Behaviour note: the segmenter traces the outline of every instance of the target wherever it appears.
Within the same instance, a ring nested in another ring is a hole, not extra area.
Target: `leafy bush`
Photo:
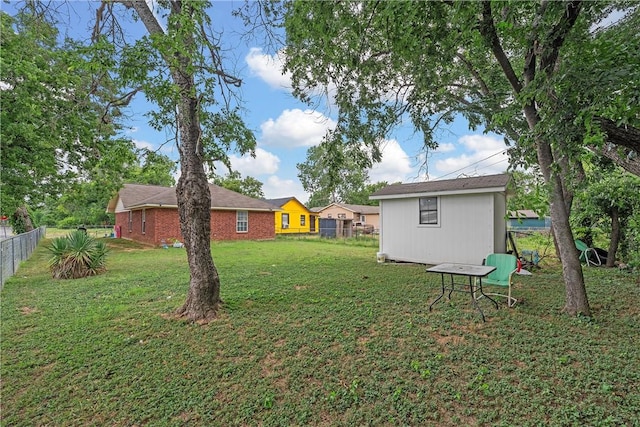
[[[83,231],[73,231],[66,237],[61,237],[54,239],[48,249],[53,255],[49,262],[49,266],[52,273],[53,278],[60,279],[72,279],[96,275],[106,270],[105,261],[108,250],[105,243],[97,240]]]

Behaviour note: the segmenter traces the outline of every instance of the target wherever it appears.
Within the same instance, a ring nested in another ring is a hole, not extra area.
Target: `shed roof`
[[[114,212],[119,198],[125,209],[130,210],[153,207],[172,207],[177,208],[177,196],[175,187],[168,187],[151,185],[131,184],[125,184],[116,197],[110,200],[107,210],[109,212]],[[213,184],[209,184],[209,188],[211,196],[211,209],[238,209],[262,211],[274,211],[279,209],[273,205],[265,201],[257,199],[235,192]]]
[[[509,211],[509,218],[514,219],[518,218],[527,219],[536,219],[540,218],[540,214],[539,216],[535,211],[531,210],[518,210],[514,211]]]
[[[398,184],[393,184],[383,188],[373,193],[370,197],[372,199],[386,199],[401,198],[430,195],[462,194],[471,193],[502,192],[506,191],[511,178],[509,174],[498,174],[475,177],[421,182],[416,183]]]

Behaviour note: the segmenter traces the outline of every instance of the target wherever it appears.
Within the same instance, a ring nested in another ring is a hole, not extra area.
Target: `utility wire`
[[[454,174],[469,168],[469,167],[482,162],[498,155],[506,153],[509,149],[510,148],[506,148],[506,149],[500,151],[487,157],[470,164],[466,166],[446,174],[434,179],[434,180],[438,180],[443,178]],[[501,162],[505,160],[501,160],[501,161],[488,166],[482,167],[485,168]]]

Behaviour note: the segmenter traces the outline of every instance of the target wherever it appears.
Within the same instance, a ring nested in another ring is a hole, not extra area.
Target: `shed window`
[[[306,224],[306,216],[304,215],[300,215],[300,224],[301,226],[305,226]]]
[[[248,232],[248,211],[237,211],[236,226],[236,230],[238,233],[243,232]]]
[[[145,234],[146,232],[146,210],[144,209],[142,209],[141,220],[141,230],[142,234]]]
[[[438,223],[438,197],[424,197],[419,199],[420,224],[437,225]]]
[[[134,212],[130,211],[128,213],[128,231],[131,232],[132,232],[133,228],[133,213]]]
[[[288,229],[289,227],[289,214],[287,213],[283,213],[282,216],[282,229]]]

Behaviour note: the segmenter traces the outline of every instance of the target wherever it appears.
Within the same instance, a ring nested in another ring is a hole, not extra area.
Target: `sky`
[[[215,29],[225,31],[222,39],[229,65],[243,81],[240,91],[244,110],[243,118],[247,126],[254,131],[257,140],[256,157],[231,155],[231,166],[245,177],[250,176],[262,182],[265,198],[295,197],[304,204],[310,199],[299,181],[296,165],[305,161],[307,148],[320,144],[326,131],[335,125],[335,108],[315,108],[299,101],[292,96],[289,76],[282,73],[282,63],[255,40],[247,42],[237,36],[243,24],[231,15],[231,11],[241,6],[243,1],[213,1],[212,13]],[[463,118],[459,118],[442,129],[435,135],[440,146],[427,155],[428,177],[421,168],[425,159],[420,135],[407,128],[397,129],[384,144],[382,161],[369,171],[370,182],[413,182],[462,176],[486,175],[504,172],[508,165],[503,137],[493,134],[484,134],[482,129],[471,131]],[[179,155],[174,145],[165,142],[172,136],[153,130],[147,123],[144,114],[153,108],[140,96],[134,100],[127,113],[131,119],[124,132],[137,146],[157,150],[177,160]],[[70,18],[80,22],[68,31],[79,32],[89,31],[97,2],[70,2]],[[126,24],[133,33],[145,33],[142,22],[131,21]],[[226,171],[221,169],[217,172],[223,175]],[[3,9],[11,8],[4,3]]]

